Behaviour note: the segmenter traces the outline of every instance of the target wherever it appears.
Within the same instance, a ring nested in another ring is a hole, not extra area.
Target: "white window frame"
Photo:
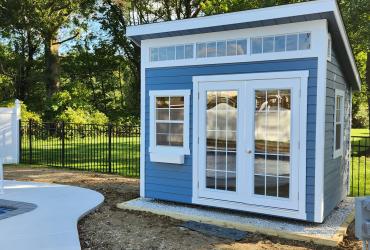
[[[184,156],[190,154],[189,141],[189,124],[190,94],[190,90],[156,90],[154,91],[149,91],[150,102],[149,106],[150,110],[150,148],[149,146],[150,160],[153,162],[158,162],[178,164],[184,164]],[[183,140],[183,147],[175,146],[162,146],[156,144],[156,97],[173,97],[176,96],[184,96],[184,117]]]
[[[345,95],[345,91],[337,89],[335,91],[334,114],[334,122],[333,120],[334,125],[334,129],[333,148],[333,158],[337,158],[342,156],[343,152],[343,141],[344,121],[344,109]],[[340,148],[338,149],[336,149],[336,127],[337,123],[339,123],[341,124],[340,143]],[[340,108],[340,120],[341,121],[337,122],[337,116],[336,112],[337,108],[337,97],[342,97],[342,102]]]

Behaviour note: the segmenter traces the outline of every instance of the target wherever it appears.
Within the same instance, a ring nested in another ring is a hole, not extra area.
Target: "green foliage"
[[[42,119],[40,115],[34,112],[28,110],[26,104],[22,103],[21,106],[21,120],[25,122],[31,120],[35,123],[37,124],[41,124],[42,123]]]
[[[367,0],[339,0],[338,3],[340,7],[346,28],[347,33],[354,53],[357,66],[359,71],[362,84],[361,92],[354,94],[353,99],[353,125],[357,127],[365,127],[368,123],[368,119],[363,119],[368,108],[367,101],[368,97],[367,92],[370,86],[370,79],[366,79],[366,75],[370,70],[370,69],[365,66],[369,59],[368,56],[370,49],[370,30],[369,26],[370,18],[370,2]],[[368,77],[370,77],[370,73],[368,73]]]
[[[57,121],[66,122],[66,123],[85,124],[101,124],[99,125],[107,124],[109,121],[106,115],[98,111],[92,112],[88,112],[87,110],[79,109],[73,109],[69,107],[57,117]]]
[[[129,124],[138,124],[140,111],[140,48],[126,37],[127,26],[178,19],[191,18],[200,15],[211,15],[305,1],[303,0],[161,0],[135,1],[111,0],[0,0],[0,103],[17,98],[27,104],[27,111],[37,115],[45,121],[53,121],[60,118],[69,121],[81,120],[90,122],[95,111],[104,114],[112,123]],[[362,91],[353,96],[353,125],[363,127],[368,123],[366,116],[367,98],[366,67],[370,39],[369,18],[370,9],[368,0],[338,0],[363,83]]]
[[[359,108],[356,113],[353,113],[353,118],[352,127],[355,128],[367,128],[369,125],[368,109],[366,103],[361,103],[359,106]]]

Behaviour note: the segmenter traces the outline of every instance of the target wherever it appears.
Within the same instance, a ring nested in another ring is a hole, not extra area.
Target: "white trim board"
[[[283,24],[278,26],[269,26],[253,28],[234,30],[216,32],[191,35],[179,36],[168,38],[163,38],[143,40],[141,46],[141,51],[149,54],[150,48],[169,46],[174,46],[185,43],[183,42],[194,44],[194,58],[178,60],[156,61],[150,63],[149,56],[141,60],[146,64],[148,68],[168,67],[194,65],[217,64],[227,63],[248,62],[266,61],[299,58],[319,57],[322,50],[320,32],[317,31],[323,26],[327,26],[327,20],[317,20],[306,22]],[[311,48],[306,50],[302,50],[253,54],[250,53],[251,38],[254,37],[279,35],[299,33],[305,33],[307,32],[311,33]],[[196,43],[200,43],[214,41],[239,39],[240,38],[247,38],[247,55],[215,57],[201,58],[196,58]]]
[[[321,223],[324,219],[324,167],[325,137],[325,120],[326,108],[325,110],[326,102],[327,64],[327,58],[328,42],[327,44],[328,36],[328,29],[326,25],[321,27],[318,31],[320,35],[320,44],[326,44],[326,46],[322,46],[321,49],[320,56],[318,57],[317,80],[316,107],[316,119],[315,156],[315,168],[314,211],[314,221]]]
[[[193,89],[194,93],[193,98],[193,142],[198,141],[199,131],[199,103],[198,96],[200,84],[208,82],[222,81],[246,81],[264,79],[262,80],[275,79],[283,79],[296,78],[300,79],[301,99],[300,111],[303,115],[299,118],[301,125],[299,133],[300,149],[300,156],[299,161],[300,169],[298,185],[299,191],[299,204],[297,210],[293,210],[254,205],[232,201],[223,201],[216,199],[204,198],[200,197],[198,185],[199,181],[198,165],[199,159],[199,143],[193,143],[193,161],[192,165],[193,173],[193,186],[192,203],[204,205],[223,207],[232,209],[263,213],[280,216],[305,220],[307,218],[306,211],[306,131],[307,117],[306,113],[307,105],[307,85],[309,73],[306,69],[305,71],[290,71],[280,72],[262,73],[223,75],[195,76],[193,78]]]

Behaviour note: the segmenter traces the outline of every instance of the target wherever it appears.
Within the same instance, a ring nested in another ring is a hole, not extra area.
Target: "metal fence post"
[[[108,159],[109,173],[113,172],[112,171],[112,125],[110,122],[108,125]]]
[[[61,151],[62,155],[62,166],[64,169],[65,165],[65,123],[63,120],[62,125],[62,153]]]
[[[32,164],[32,121],[30,118],[29,122],[29,126],[28,131],[29,129],[28,133],[29,131],[28,135],[29,133],[29,163]]]
[[[22,123],[20,118],[19,120],[19,127],[18,125],[19,132],[18,130],[19,134],[19,163],[22,163]]]

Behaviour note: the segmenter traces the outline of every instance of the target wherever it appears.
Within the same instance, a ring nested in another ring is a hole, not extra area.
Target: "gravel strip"
[[[230,213],[230,210],[217,209],[186,205],[149,199],[138,198],[124,203],[121,206],[129,208],[129,209],[134,208],[151,211],[163,211],[174,213],[180,213],[187,216],[194,216],[203,217],[209,219],[214,219],[227,221],[231,223],[250,225],[266,229],[278,230],[301,235],[314,236],[320,236],[320,238],[324,238],[331,239],[340,228],[343,223],[354,210],[354,198],[347,198],[338,205],[336,209],[330,214],[322,224],[304,222],[300,221],[275,218],[266,216],[240,212],[237,211]]]

